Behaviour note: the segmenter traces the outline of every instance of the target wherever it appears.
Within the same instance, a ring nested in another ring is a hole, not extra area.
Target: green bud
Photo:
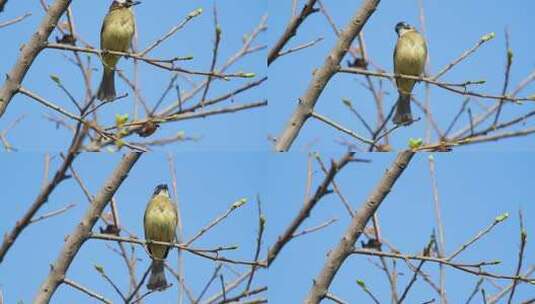
[[[178,131],[176,135],[179,140],[184,140],[185,138],[185,132],[183,131]]]
[[[343,97],[342,101],[344,104],[345,105],[348,107],[352,107],[352,102],[348,99],[344,99]]]
[[[60,79],[57,75],[51,74],[50,77],[57,85],[61,85],[61,83]]]
[[[118,148],[116,149],[120,149],[125,145],[125,141],[121,139],[119,139],[115,141],[115,146]]]
[[[514,56],[513,50],[510,48],[508,48],[507,53],[507,58],[508,62],[512,62],[512,60]]]
[[[247,201],[246,197],[241,199],[232,204],[232,209],[235,209],[240,207],[244,205]]]
[[[189,13],[188,16],[189,18],[193,18],[199,16],[203,11],[203,9],[201,8],[197,8],[197,9]]]
[[[481,37],[481,41],[486,42],[494,38],[495,38],[496,34],[494,32],[490,32],[492,33],[489,33]]]
[[[95,270],[102,274],[104,274],[104,270],[103,266],[99,265],[94,265]]]
[[[128,131],[125,129],[121,129],[117,134],[118,137],[120,138],[124,137],[128,135]]]
[[[361,288],[366,289],[367,289],[365,282],[363,280],[357,279],[356,282]]]
[[[240,75],[239,73],[240,77],[247,78],[252,78],[256,77],[256,74],[254,73],[240,73]]]
[[[127,122],[129,118],[128,114],[120,115],[121,114],[116,114],[115,116],[115,120],[116,126],[120,128]]]
[[[409,147],[412,149],[416,149],[420,147],[423,143],[423,139],[421,138],[410,138],[409,141]]]
[[[509,217],[509,213],[507,212],[505,213],[504,213],[500,215],[495,218],[495,222],[501,222],[505,220]]]

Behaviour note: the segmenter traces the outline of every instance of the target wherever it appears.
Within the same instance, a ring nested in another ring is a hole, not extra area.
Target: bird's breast
[[[414,35],[406,34],[400,38],[396,47],[395,70],[396,73],[419,76],[423,72],[427,56],[427,50],[425,42],[421,38]]]
[[[131,40],[135,31],[135,23],[133,13],[127,10],[120,10],[115,12],[111,12],[106,21],[107,22],[102,33],[102,48],[105,49],[120,51],[126,51],[130,48]]]

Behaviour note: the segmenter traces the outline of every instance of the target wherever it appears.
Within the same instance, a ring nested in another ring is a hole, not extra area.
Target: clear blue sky
[[[204,13],[190,21],[184,28],[149,55],[158,58],[172,58],[176,56],[194,56],[194,60],[180,64],[185,68],[207,72],[210,68],[214,37],[213,15],[212,10],[214,0],[198,1],[172,1],[163,5],[158,2],[146,1],[135,8],[139,37],[139,46],[145,47],[166,33],[195,9],[203,7]],[[268,147],[264,123],[265,117],[259,108],[240,113],[174,123],[161,128],[159,135],[163,137],[184,131],[186,135],[202,137],[202,141],[173,144],[174,150],[211,150],[215,149],[234,150],[255,150]],[[20,125],[9,136],[12,144],[23,151],[34,150],[45,151],[62,150],[70,140],[70,134],[64,129],[56,130],[56,126],[42,117],[46,113],[56,114],[24,96],[19,95],[14,98],[7,111],[0,121],[0,131],[21,115],[27,115]],[[72,55],[58,50],[45,50],[34,63],[23,84],[27,88],[75,113],[76,109],[50,78],[51,73],[57,75],[75,97],[82,99],[85,93],[81,75],[77,67],[69,62],[64,55]],[[267,9],[266,2],[229,0],[222,2],[217,0],[219,21],[222,29],[222,38],[218,61],[220,65],[241,48],[244,35],[250,33],[259,23]],[[32,16],[20,23],[0,30],[0,39],[10,42],[3,52],[0,61],[0,69],[4,74],[11,69],[18,55],[19,46],[26,43],[43,17],[41,6],[35,1],[9,1],[4,12],[0,17],[0,22],[32,11]],[[93,1],[73,1],[72,8],[76,24],[76,31],[93,46],[98,47],[102,20],[107,11],[110,0]],[[141,93],[150,105],[154,105],[168,84],[172,74],[140,63]],[[118,78],[117,83],[118,95],[127,92],[131,95],[113,104],[102,113],[100,121],[113,125],[115,114],[128,113],[133,117],[133,95],[126,84]],[[258,79],[266,75],[265,60],[265,50],[249,55],[238,62],[227,72],[255,72]],[[234,104],[258,101],[266,99],[262,86],[243,93],[215,107],[224,107]],[[213,98],[227,93],[254,79],[234,79],[228,82],[215,82],[207,97]],[[94,70],[92,77],[93,91],[97,90],[101,75],[101,65],[97,56],[91,56]],[[133,61],[121,59],[118,67],[132,76]],[[190,85],[185,79],[179,78],[178,83],[183,91],[189,91]],[[162,108],[176,101],[174,90],[166,99]],[[267,43],[265,34],[260,34],[253,46]],[[59,32],[55,31],[49,41],[53,41]],[[194,77],[195,82],[205,78]],[[136,135],[132,140],[141,140]],[[199,102],[200,96],[193,100]]]
[[[514,58],[511,75],[510,89],[512,89],[535,68],[535,60],[533,56],[532,30],[535,26],[535,21],[530,14],[535,8],[535,3],[531,1],[471,1],[454,0],[450,1],[423,1],[426,15],[428,44],[432,75],[477,42],[485,33],[496,32],[496,38],[482,47],[474,54],[447,74],[442,80],[450,82],[463,82],[467,80],[487,80],[486,84],[476,89],[481,92],[500,94],[502,88],[505,63],[505,50],[504,27],[509,28]],[[296,37],[291,40],[287,47],[293,47],[320,37],[325,39],[315,46],[280,58],[270,66],[268,91],[270,103],[267,127],[270,134],[279,135],[296,106],[298,98],[303,95],[309,83],[314,69],[319,68],[337,40],[325,17],[319,13],[309,17],[300,28]],[[392,71],[392,54],[397,37],[394,29],[396,22],[405,21],[419,27],[418,0],[404,1],[382,1],[364,28],[364,34],[370,59],[387,71]],[[374,98],[361,84],[365,79],[360,76],[346,74],[334,76],[323,92],[316,107],[316,111],[363,135],[368,133],[355,116],[351,114],[341,102],[342,98],[349,98],[367,121],[374,124],[376,119]],[[309,119],[292,148],[300,149],[313,142],[320,149],[338,150],[340,146],[335,140],[341,138],[352,139],[314,119]],[[464,97],[438,88],[431,88],[431,105],[434,116],[442,130],[446,129],[461,106]],[[290,17],[291,1],[278,1],[276,5],[270,5],[270,20],[269,43],[275,43]],[[341,0],[331,1],[323,1],[339,28],[345,27],[362,1]],[[533,140],[525,138],[463,148],[473,150],[524,150],[535,148]],[[405,147],[409,137],[424,137],[425,122],[423,119],[409,127],[395,132],[394,147]],[[502,114],[506,118],[533,110],[533,104],[527,104],[521,107],[508,104]],[[397,96],[396,90],[388,81],[383,85],[387,94],[384,99],[385,109],[389,110]],[[420,83],[415,90],[415,96],[423,102],[424,96],[424,86]],[[525,89],[522,95],[527,96],[534,94],[535,88],[533,84]],[[457,128],[468,124],[466,113],[459,122]],[[481,112],[477,103],[471,103],[473,114]],[[413,105],[415,116],[423,118],[423,114]],[[481,100],[482,104],[490,106],[493,101]],[[526,127],[533,126],[533,122],[527,122]]]

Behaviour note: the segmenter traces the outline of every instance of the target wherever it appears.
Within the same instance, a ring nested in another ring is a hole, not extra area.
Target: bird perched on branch
[[[121,55],[115,55],[105,52],[109,51],[127,52],[131,46],[132,38],[135,32],[135,18],[131,8],[132,6],[142,3],[138,1],[126,0],[114,0],[110,6],[108,13],[104,19],[101,30],[100,41],[100,46],[103,51],[101,57],[103,65],[103,75],[96,98],[102,101],[112,101],[116,96],[114,79],[115,69],[117,63]]]
[[[412,26],[404,22],[399,22],[395,27],[398,37],[394,52],[394,70],[395,74],[400,74],[414,76],[420,76],[424,71],[427,58],[427,46],[424,37]],[[399,95],[397,103],[395,116],[392,118],[395,125],[410,125],[413,120],[411,113],[410,102],[412,90],[417,81],[412,79],[396,78],[396,83]]]
[[[148,203],[144,216],[144,223],[145,237],[146,241],[175,242],[175,233],[178,222],[178,218],[176,206],[171,200],[169,194],[167,184],[160,184],[155,189],[152,197]],[[168,254],[170,247],[165,245],[150,244],[150,242],[147,247],[152,259],[151,274],[147,286],[149,290],[160,290],[168,287],[164,271],[164,261]]]

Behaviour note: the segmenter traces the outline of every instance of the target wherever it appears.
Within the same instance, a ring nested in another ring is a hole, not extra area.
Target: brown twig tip
[[[301,11],[300,14],[292,17],[283,33],[269,52],[267,59],[267,64],[268,66],[278,58],[281,56],[281,52],[283,48],[288,42],[291,38],[295,36],[299,27],[305,20],[309,16],[314,13],[319,11],[319,9],[313,7],[318,0],[308,0]]]
[[[354,152],[348,152],[337,161],[332,163],[324,179],[318,187],[313,196],[305,198],[305,202],[302,208],[283,233],[278,237],[276,242],[268,249],[267,265],[271,265],[280,253],[281,251],[293,237],[296,233],[297,230],[310,215],[310,214],[319,201],[330,192],[329,187],[337,174],[348,164],[353,160]]]

